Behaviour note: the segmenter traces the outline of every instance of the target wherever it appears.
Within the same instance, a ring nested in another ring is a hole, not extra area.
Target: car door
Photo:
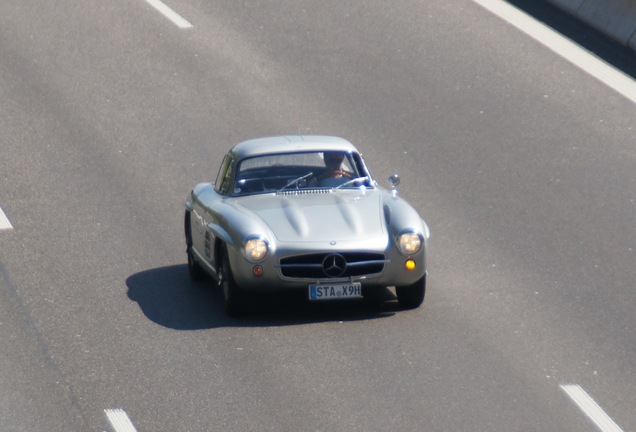
[[[214,233],[209,227],[210,224],[216,224],[217,222],[213,207],[215,202],[230,194],[232,187],[234,168],[234,159],[232,155],[228,153],[225,157],[222,163],[213,189],[209,189],[205,196],[199,201],[201,205],[199,209],[201,225],[200,243],[197,247],[199,252],[203,256],[213,269],[216,269],[215,254],[214,248],[216,237]]]

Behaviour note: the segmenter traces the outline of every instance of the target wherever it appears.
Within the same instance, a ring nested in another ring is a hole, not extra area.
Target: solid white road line
[[[560,386],[577,405],[587,416],[591,421],[595,423],[600,430],[604,432],[624,432],[579,385],[568,385],[570,384]]]
[[[159,0],[145,0],[158,11],[180,28],[185,29],[194,27],[193,25],[182,17],[177,13],[165,4]]]
[[[106,409],[104,411],[108,420],[115,432],[138,432],[125,412],[121,409]]]
[[[636,81],[629,76],[618,70],[590,53],[552,29],[536,20],[508,3],[501,0],[472,0],[527,34],[547,47],[565,59],[621,94],[636,104]]]
[[[13,227],[10,222],[0,207],[0,230],[9,230],[13,228]]]

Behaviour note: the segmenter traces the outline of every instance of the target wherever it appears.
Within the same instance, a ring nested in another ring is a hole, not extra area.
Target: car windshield
[[[273,154],[254,157],[241,161],[238,166],[233,196],[257,193],[266,193],[299,190],[349,188],[371,187],[371,180],[360,156],[355,153],[336,151]]]

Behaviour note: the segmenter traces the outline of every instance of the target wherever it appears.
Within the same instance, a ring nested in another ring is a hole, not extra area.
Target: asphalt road
[[[565,390],[579,385],[623,431],[636,431],[636,229],[636,111],[633,103],[470,0],[331,1],[173,0],[168,4],[194,26],[180,29],[143,0],[29,2],[4,0],[0,5],[0,207],[13,227],[0,232],[0,431],[132,431],[110,423],[104,410],[121,409],[139,431],[599,431]],[[432,229],[429,290],[423,308],[402,312],[391,299],[380,309],[357,303],[309,307],[293,298],[277,298],[241,321],[224,317],[218,293],[187,278],[182,230],[183,201],[194,183],[213,179],[222,155],[233,143],[258,136],[300,133],[332,134],[346,137],[361,148],[375,177],[382,181],[396,170],[402,175],[401,193],[419,210]]]

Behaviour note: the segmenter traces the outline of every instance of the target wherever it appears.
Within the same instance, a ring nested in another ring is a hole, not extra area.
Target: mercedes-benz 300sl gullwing
[[[391,191],[380,187],[373,179],[356,147],[345,139],[325,136],[282,136],[255,139],[237,144],[224,156],[215,182],[197,184],[187,198],[184,224],[189,274],[196,280],[210,275],[222,289],[226,312],[231,315],[242,312],[251,294],[295,290],[302,291],[309,302],[338,301],[362,297],[374,290],[394,286],[398,302],[405,308],[416,308],[422,304],[426,291],[428,227],[414,208],[397,194],[398,175],[390,177]]]

